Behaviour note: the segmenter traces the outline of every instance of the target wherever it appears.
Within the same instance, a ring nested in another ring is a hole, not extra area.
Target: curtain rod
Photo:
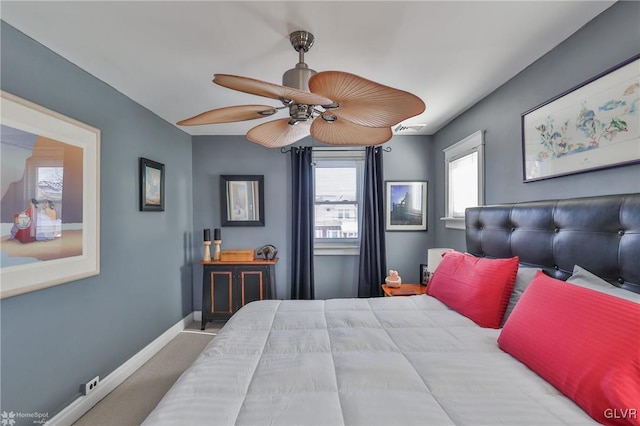
[[[362,151],[366,148],[362,148],[336,149],[320,147],[312,147],[311,146],[312,150],[329,151],[343,152],[356,151]],[[290,152],[292,149],[291,147],[287,148],[283,147],[279,149],[282,154]],[[381,149],[385,152],[391,152],[393,148],[389,147],[382,147]]]

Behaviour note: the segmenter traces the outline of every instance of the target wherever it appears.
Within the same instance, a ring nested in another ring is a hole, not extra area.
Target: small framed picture
[[[423,285],[427,285],[429,281],[430,277],[430,273],[427,269],[427,264],[420,264],[420,284]]]
[[[165,165],[145,158],[139,158],[140,185],[140,211],[164,211],[165,173]]]
[[[386,181],[386,205],[385,210],[386,222],[385,231],[427,231],[427,181]]]
[[[221,210],[222,226],[265,226],[264,209],[264,175],[221,175]]]

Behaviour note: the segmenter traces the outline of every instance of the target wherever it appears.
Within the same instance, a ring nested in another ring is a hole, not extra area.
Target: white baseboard
[[[202,319],[202,311],[194,311],[193,314],[193,320],[196,321],[201,321]]]
[[[187,325],[194,321],[195,312],[185,317],[137,353],[106,377],[100,381],[94,391],[87,395],[79,397],[44,424],[54,426],[60,425],[63,426],[71,425],[81,417],[143,365],[182,331],[184,330]]]

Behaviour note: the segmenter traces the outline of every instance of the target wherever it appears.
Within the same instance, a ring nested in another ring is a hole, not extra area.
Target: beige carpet
[[[205,331],[200,331],[200,322],[192,323],[123,383],[114,390],[77,421],[73,425],[82,426],[138,426],[153,409],[177,379],[193,362],[222,326],[222,322],[208,323]]]

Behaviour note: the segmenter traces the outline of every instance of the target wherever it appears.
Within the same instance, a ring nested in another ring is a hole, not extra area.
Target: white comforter
[[[340,299],[321,301],[285,301],[271,300],[250,303],[235,314],[194,363],[181,377],[145,421],[145,425],[379,425],[401,425],[590,424],[594,421],[575,404],[522,364],[498,348],[496,340],[500,330],[483,329],[429,296],[421,296],[364,299]]]

